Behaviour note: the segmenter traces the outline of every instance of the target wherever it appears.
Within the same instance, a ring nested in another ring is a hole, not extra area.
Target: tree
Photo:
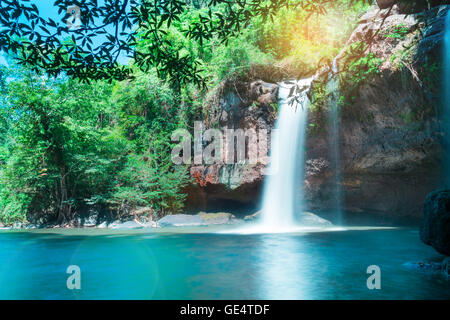
[[[186,111],[177,104],[177,94],[152,71],[146,74],[137,72],[134,83],[127,81],[110,83],[101,80],[86,84],[64,77],[55,80],[27,69],[18,69],[7,71],[10,77],[0,98],[0,221],[8,223],[19,220],[33,223],[54,222],[61,224],[73,222],[75,218],[94,208],[103,216],[117,210],[119,215],[125,215],[138,206],[150,207],[155,215],[176,212],[182,208],[185,196],[182,189],[190,179],[186,166],[178,166],[171,162],[171,151],[174,144],[171,140],[171,133],[179,127],[185,127]]]
[[[94,87],[67,80],[50,80],[45,77],[25,70],[22,75],[16,75],[17,79],[9,83],[5,99],[7,104],[3,111],[2,120],[8,124],[3,126],[7,140],[1,144],[2,166],[0,172],[1,189],[0,196],[0,205],[2,213],[13,217],[25,213],[28,221],[55,220],[59,223],[71,220],[80,209],[87,204],[92,204],[112,190],[111,175],[121,168],[122,158],[126,149],[126,140],[114,134],[114,127],[103,128],[104,114],[107,113],[108,98],[111,94],[110,86],[99,83]]]
[[[36,5],[27,0],[5,0],[0,3],[0,50],[17,55],[20,62],[33,68],[45,70],[48,75],[55,76],[63,72],[72,77],[87,81],[91,79],[114,79],[121,80],[132,77],[131,69],[117,62],[122,55],[132,58],[141,70],[146,71],[155,66],[161,78],[168,78],[178,87],[189,82],[204,86],[205,82],[202,76],[202,67],[197,59],[189,54],[183,54],[181,48],[175,46],[165,37],[167,28],[175,21],[179,21],[182,14],[190,10],[191,6],[206,6],[208,10],[197,14],[196,18],[191,20],[189,24],[182,27],[180,31],[189,38],[200,43],[215,37],[226,44],[229,38],[240,33],[242,29],[246,28],[254,17],[260,17],[264,20],[271,19],[283,8],[294,9],[300,8],[310,14],[324,14],[329,6],[333,6],[336,1],[332,0],[213,0],[196,2],[175,0],[105,0],[103,6],[98,6],[97,1],[55,0],[54,4],[64,16],[60,21],[42,17]],[[137,43],[141,37],[150,40],[145,48],[138,48]],[[348,0],[349,4],[356,2],[372,3],[374,0]],[[81,23],[77,25],[70,24],[78,17]]]

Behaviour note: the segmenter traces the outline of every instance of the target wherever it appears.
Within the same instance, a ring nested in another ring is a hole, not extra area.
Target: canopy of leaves
[[[349,0],[345,1],[325,0],[227,0],[193,1],[167,0],[104,0],[100,6],[96,0],[77,1],[73,0],[54,0],[54,6],[58,8],[60,19],[53,17],[43,18],[36,5],[31,0],[5,0],[0,2],[0,50],[15,54],[22,64],[28,65],[35,69],[43,69],[50,75],[54,76],[63,72],[70,76],[84,80],[93,79],[114,79],[121,80],[132,76],[131,68],[117,63],[121,56],[129,56],[141,70],[147,71],[155,66],[161,78],[170,78],[178,87],[189,82],[202,86],[206,83],[202,73],[202,66],[199,60],[167,37],[168,30],[175,24],[180,34],[201,45],[213,39],[226,44],[231,37],[241,34],[256,18],[262,21],[273,21],[280,11],[286,10],[294,12],[300,9],[307,20],[310,16],[326,14],[327,10],[336,6],[342,6],[344,2],[352,5],[356,3],[372,3],[372,0]],[[181,23],[182,16],[192,11],[193,7],[205,9],[197,11],[187,23]],[[143,38],[148,41],[145,47],[140,46],[138,41]],[[72,23],[78,16],[81,22],[77,25]]]

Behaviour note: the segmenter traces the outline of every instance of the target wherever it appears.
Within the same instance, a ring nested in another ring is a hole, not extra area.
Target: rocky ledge
[[[225,225],[242,223],[244,221],[236,218],[233,214],[225,212],[212,213],[200,212],[197,214],[177,214],[165,216],[157,221],[150,220],[146,217],[141,217],[131,220],[124,220],[104,221],[100,223],[95,223],[95,218],[87,219],[87,224],[75,225],[77,226],[66,224],[67,225],[45,224],[38,225],[34,224],[18,223],[17,222],[10,226],[5,226],[0,223],[0,230],[21,229],[41,229],[64,228],[92,228],[118,230],[127,230],[153,228],[176,227],[208,226],[211,225]]]

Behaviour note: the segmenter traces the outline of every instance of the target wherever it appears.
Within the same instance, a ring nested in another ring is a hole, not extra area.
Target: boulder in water
[[[207,224],[205,220],[201,216],[197,215],[180,214],[177,214],[173,215],[169,215],[162,218],[157,222],[159,226],[164,227],[173,227],[196,226],[205,225]]]
[[[316,215],[310,212],[304,212],[302,216],[301,216],[298,223],[304,226],[319,227],[327,227],[332,226],[331,222]]]
[[[423,213],[420,230],[420,239],[426,244],[430,245],[439,252],[446,255],[450,255],[450,190],[438,190],[427,195],[423,209]]]
[[[145,228],[157,228],[158,226],[156,222],[154,221],[145,221],[147,222],[140,221],[141,225]]]
[[[100,223],[102,224],[97,225],[97,228],[102,229],[109,227],[108,226],[107,222],[106,221],[104,222]]]
[[[96,215],[90,215],[83,219],[82,220],[81,225],[84,227],[95,227],[97,223],[98,216]]]
[[[113,222],[111,225],[107,226],[111,229],[124,230],[136,229],[140,229],[144,227],[144,226],[136,221],[129,221],[125,222],[115,221],[117,222]]]
[[[21,222],[15,222],[12,227],[14,229],[23,229],[25,228],[25,224]]]
[[[201,212],[197,215],[204,219],[206,224],[210,225],[225,224],[230,224],[235,222],[236,220],[235,216],[233,214],[225,212],[211,213]]]
[[[263,210],[260,210],[255,213],[250,215],[245,216],[244,219],[246,221],[252,221],[256,220],[256,219],[261,217],[262,211]]]
[[[416,262],[408,262],[403,264],[404,267],[414,270],[426,273],[430,273],[437,274],[441,273],[443,265],[439,262],[431,261],[420,261]]]

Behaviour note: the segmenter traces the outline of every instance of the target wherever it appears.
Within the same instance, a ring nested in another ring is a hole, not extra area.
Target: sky
[[[45,19],[51,18],[57,22],[60,23],[65,14],[65,12],[58,14],[58,7],[54,5],[55,0],[32,0],[26,4],[35,4],[39,11],[40,16]],[[93,38],[94,46],[101,44],[106,38],[103,36]],[[120,55],[118,59],[119,63],[126,64],[130,59],[124,55]],[[7,65],[7,61],[5,60],[4,53],[0,53],[0,65]],[[98,1],[100,6],[103,5],[103,0]],[[106,31],[111,31],[112,29],[108,30]]]
[[[2,53],[0,56],[0,64],[3,65],[8,66],[8,65],[5,58],[4,57]]]

